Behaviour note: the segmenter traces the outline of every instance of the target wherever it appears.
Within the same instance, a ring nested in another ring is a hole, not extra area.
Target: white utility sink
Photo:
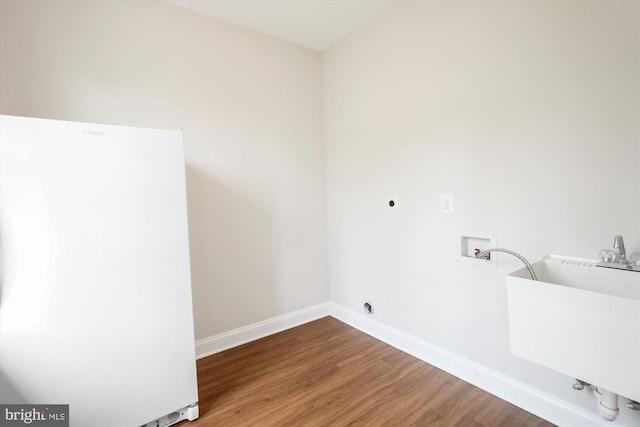
[[[636,272],[596,267],[597,261],[551,256],[547,256],[532,265],[539,281],[534,281],[525,267],[506,276],[508,299],[511,353],[559,372],[587,382],[633,400],[640,401],[640,273]]]

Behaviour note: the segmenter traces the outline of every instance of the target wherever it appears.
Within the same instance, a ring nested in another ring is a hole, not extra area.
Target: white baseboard
[[[582,427],[595,426],[608,426],[612,425],[594,413],[590,413],[584,409],[544,392],[447,350],[374,320],[368,315],[351,310],[334,303],[330,303],[330,315],[335,318],[363,332],[457,377],[546,420],[560,426]]]
[[[269,319],[223,333],[202,339],[197,340],[195,344],[196,348],[196,358],[198,359],[235,347],[312,321],[329,315],[329,303],[323,303]]]
[[[544,392],[447,350],[377,321],[371,317],[331,302],[327,302],[246,326],[196,341],[196,355],[199,359],[329,315],[365,333],[451,374],[490,393],[523,409],[560,426],[575,427],[612,426],[593,412],[589,411]]]

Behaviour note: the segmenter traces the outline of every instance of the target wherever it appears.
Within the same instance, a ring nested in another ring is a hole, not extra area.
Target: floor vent
[[[168,418],[169,425],[170,425],[176,422],[180,417],[180,416],[179,412],[173,412],[167,416]]]

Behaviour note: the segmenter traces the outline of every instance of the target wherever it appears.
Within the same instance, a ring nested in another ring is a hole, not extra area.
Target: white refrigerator
[[[33,405],[69,405],[69,426],[108,427],[166,426],[198,417],[198,403],[191,292],[184,158],[181,132],[4,116],[0,116],[0,404]]]

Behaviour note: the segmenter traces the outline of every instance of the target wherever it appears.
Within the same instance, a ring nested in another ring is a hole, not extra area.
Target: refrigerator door
[[[181,132],[78,123],[7,116],[0,117],[0,403],[49,404],[70,404],[70,426],[115,427],[139,426],[197,402],[197,391],[191,293],[184,162]]]

